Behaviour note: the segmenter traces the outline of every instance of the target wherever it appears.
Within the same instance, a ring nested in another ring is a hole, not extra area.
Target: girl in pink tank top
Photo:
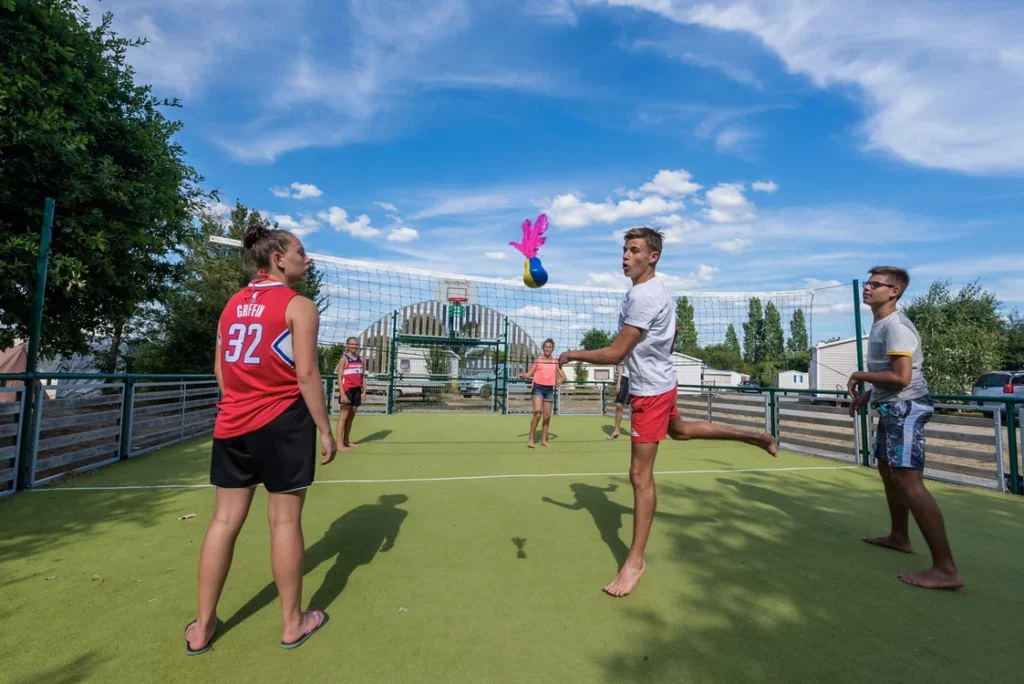
[[[528,372],[517,376],[521,379],[532,379],[532,395],[533,411],[527,446],[534,449],[534,435],[538,422],[543,418],[541,445],[545,447],[551,446],[547,441],[553,405],[555,388],[566,380],[566,376],[558,364],[558,359],[553,355],[554,349],[554,341],[549,338],[542,345],[543,354],[535,359]]]

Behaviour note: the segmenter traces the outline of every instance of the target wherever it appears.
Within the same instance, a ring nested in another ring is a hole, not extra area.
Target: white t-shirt
[[[629,325],[642,329],[642,338],[624,360],[629,379],[631,396],[657,396],[673,390],[678,382],[671,360],[672,346],[675,334],[675,305],[666,287],[660,279],[653,278],[647,282],[632,286],[625,296],[620,308],[619,325]]]
[[[891,357],[896,356],[906,356],[912,359],[912,373],[910,383],[902,390],[888,390],[877,387],[873,388],[871,402],[875,404],[896,401],[907,401],[917,399],[929,394],[928,386],[923,374],[923,354],[920,336],[914,325],[902,311],[897,311],[884,318],[873,323],[869,336],[866,364],[868,372],[886,372],[892,370]]]

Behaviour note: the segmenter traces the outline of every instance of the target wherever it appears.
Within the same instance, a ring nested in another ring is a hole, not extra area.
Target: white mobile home
[[[735,371],[706,368],[703,371],[703,377],[702,384],[710,386],[727,387],[735,387],[750,376]]]
[[[776,387],[783,389],[809,389],[809,374],[802,371],[792,370],[780,371],[777,376]]]
[[[837,391],[844,391],[850,375],[858,369],[857,358],[857,348],[856,337],[819,345],[812,350],[810,362],[810,389],[821,391],[826,390]],[[863,336],[863,348],[865,355],[867,351],[867,336]],[[824,397],[830,395],[818,395]]]
[[[701,391],[695,387],[684,387],[684,385],[700,385],[701,381],[704,364],[702,360],[679,352],[673,352],[671,355],[672,364],[676,374],[679,387],[678,394],[697,394]]]

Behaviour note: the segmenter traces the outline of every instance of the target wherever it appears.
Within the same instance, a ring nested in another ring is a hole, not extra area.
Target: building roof
[[[827,348],[846,344],[856,342],[856,337],[849,338],[832,342],[820,344],[815,347],[815,350]],[[868,339],[868,335],[864,335],[862,339],[866,340]]]

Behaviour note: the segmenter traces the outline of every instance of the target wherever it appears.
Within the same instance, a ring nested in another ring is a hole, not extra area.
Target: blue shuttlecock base
[[[531,288],[539,288],[546,284],[548,280],[548,275],[541,262],[538,257],[532,257],[527,260],[524,265],[524,273],[523,280],[524,284]]]

